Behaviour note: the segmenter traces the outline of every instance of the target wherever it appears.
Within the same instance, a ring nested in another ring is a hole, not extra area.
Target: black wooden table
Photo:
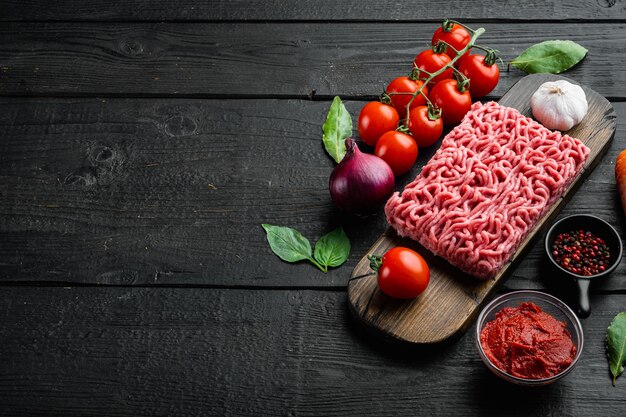
[[[625,232],[613,174],[615,157],[626,143],[626,4],[621,0],[570,0],[518,2],[449,0],[433,4],[388,0],[298,1],[254,0],[242,2],[174,0],[132,1],[61,0],[1,0],[0,5],[0,400],[0,416],[160,415],[273,416],[361,415],[592,416],[626,414],[626,377],[612,387],[604,351],[604,334],[612,316],[626,308],[626,262],[607,280],[593,288],[591,317],[582,321],[587,342],[579,365],[565,379],[542,389],[521,389],[494,378],[479,360],[471,331],[452,345],[432,351],[402,351],[369,337],[350,319],[346,304],[346,284],[353,266],[387,225],[382,214],[358,220],[338,214],[330,200],[326,186],[333,164],[321,145],[321,126],[333,95],[342,96],[353,116],[394,77],[403,74],[443,17],[454,17],[487,31],[480,42],[500,50],[506,62],[538,40],[569,38],[590,49],[587,59],[566,74],[608,97],[615,107],[619,126],[610,151],[560,215],[592,211]],[[308,264],[286,265],[270,252],[260,223],[295,226],[313,241],[339,225],[344,227],[354,247],[346,265],[324,274]],[[550,281],[544,274],[540,240],[500,290],[541,289],[566,298],[566,284]],[[492,97],[496,99],[524,74],[505,71]],[[430,155],[424,151],[416,168],[399,182],[406,183]]]

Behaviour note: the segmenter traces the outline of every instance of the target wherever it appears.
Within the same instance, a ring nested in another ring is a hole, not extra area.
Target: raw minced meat
[[[401,194],[396,192],[388,201],[385,208],[387,220],[400,236],[408,236],[467,273],[482,279],[492,278],[511,257],[519,245],[554,201],[562,194],[581,170],[590,150],[579,140],[548,129],[514,109],[489,102],[484,104],[475,103],[459,125],[444,138],[441,147],[413,181],[407,185]]]

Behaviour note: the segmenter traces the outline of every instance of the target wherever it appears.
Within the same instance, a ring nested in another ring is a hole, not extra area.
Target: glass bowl
[[[477,322],[475,336],[477,347],[481,358],[488,368],[499,377],[514,384],[526,386],[543,386],[554,382],[568,374],[574,368],[580,357],[583,349],[584,339],[582,327],[575,313],[564,303],[555,297],[539,291],[523,290],[505,294],[496,298],[483,308],[479,316]],[[495,366],[487,357],[480,342],[480,334],[487,323],[495,319],[497,313],[506,307],[516,307],[525,302],[532,302],[559,321],[566,323],[566,328],[570,334],[577,351],[572,363],[558,374],[547,378],[537,379],[527,379],[514,376],[509,374]]]

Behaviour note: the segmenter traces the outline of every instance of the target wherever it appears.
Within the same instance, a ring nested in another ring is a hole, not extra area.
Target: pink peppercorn
[[[593,276],[606,270],[606,266],[610,265],[611,257],[610,250],[603,239],[590,232],[581,230],[558,234],[552,245],[552,254],[556,262],[565,269],[573,273],[585,276]]]

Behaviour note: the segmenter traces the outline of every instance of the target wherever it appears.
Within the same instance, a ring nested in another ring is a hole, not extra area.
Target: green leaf
[[[616,378],[624,371],[624,365],[626,365],[626,312],[620,312],[613,320],[607,330],[606,341],[606,348],[611,372],[613,376],[613,386],[616,382]]]
[[[337,267],[345,263],[348,258],[351,248],[349,240],[342,228],[338,228],[325,235],[318,240],[315,246],[314,257],[320,264],[326,267]]]
[[[527,73],[547,73],[558,74],[570,68],[582,60],[586,55],[588,50],[575,42],[567,40],[551,40],[539,43],[532,46],[527,49],[519,56],[513,60],[510,64]]]
[[[337,95],[333,101],[328,113],[327,118],[323,126],[323,142],[326,150],[333,159],[338,163],[342,160],[346,152],[345,143],[345,139],[352,135],[352,120],[347,110],[339,97]]]
[[[294,262],[311,259],[311,249],[310,242],[296,230],[288,227],[278,226],[267,224],[261,224],[265,230],[267,235],[267,239],[273,252],[281,259],[288,262]]]

